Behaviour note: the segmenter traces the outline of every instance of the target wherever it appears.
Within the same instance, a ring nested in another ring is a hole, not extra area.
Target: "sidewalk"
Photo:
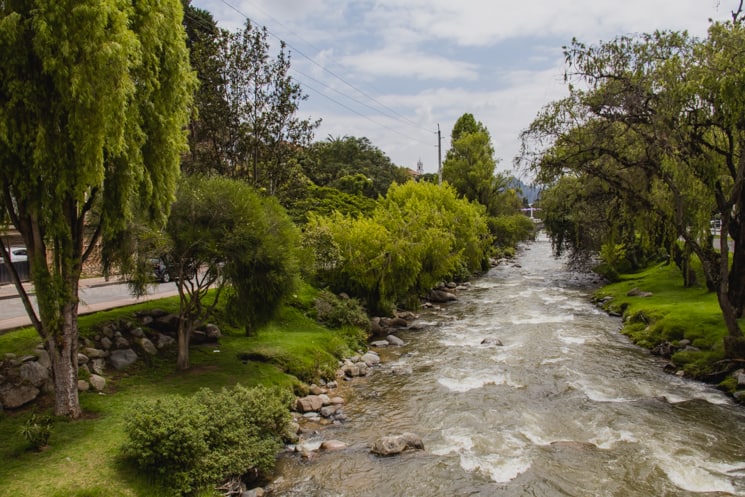
[[[109,309],[177,295],[179,291],[175,289],[146,295],[138,298],[133,296],[119,297],[110,301],[88,304],[81,301],[77,314],[82,315]],[[125,285],[126,281],[116,277],[108,278],[99,277],[80,279],[79,288],[81,293],[88,289],[106,286]],[[5,318],[0,317],[0,334],[13,329],[32,325],[28,316],[25,312],[16,316]],[[20,298],[14,285],[10,284],[0,285],[0,309],[3,305],[3,301],[17,298],[20,303]],[[29,282],[22,285],[33,298],[33,285]]]
[[[85,278],[80,280],[79,285],[79,289],[120,284],[126,283],[126,281],[116,277],[112,277],[107,280],[105,277],[96,277],[94,278]],[[0,300],[15,298],[19,298],[15,285],[10,283],[0,285]],[[33,284],[30,282],[24,282],[23,286],[29,294],[34,294]]]

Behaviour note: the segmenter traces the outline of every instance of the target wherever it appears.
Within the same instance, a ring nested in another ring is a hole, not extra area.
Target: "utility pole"
[[[438,148],[438,184],[441,185],[442,183],[442,171],[441,148],[441,133],[439,124],[439,122],[437,126]]]

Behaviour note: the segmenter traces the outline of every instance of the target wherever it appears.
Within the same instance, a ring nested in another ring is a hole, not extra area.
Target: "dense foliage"
[[[198,110],[190,124],[190,153],[184,157],[183,169],[188,173],[217,174],[243,179],[258,189],[263,189],[271,195],[277,195],[295,188],[297,179],[301,176],[297,156],[299,151],[310,145],[320,121],[299,117],[300,104],[307,98],[300,86],[289,74],[291,58],[284,42],[280,42],[278,48],[269,45],[267,28],[254,27],[248,19],[242,29],[235,32],[218,29],[209,13],[186,4],[186,23],[191,49],[191,60],[201,83],[195,99]]]
[[[190,113],[191,95],[195,82],[190,69],[179,0],[129,2],[62,0],[21,0],[0,2],[0,157],[0,188],[4,193],[0,220],[9,220],[20,233],[29,252],[30,268],[38,305],[38,314],[17,278],[16,283],[30,317],[48,350],[54,371],[57,415],[80,416],[77,386],[77,331],[78,283],[84,263],[101,240],[108,255],[132,219],[139,216],[141,223],[163,223],[174,196],[180,158],[186,143],[184,127]]]
[[[407,171],[403,168],[396,166],[385,153],[376,147],[366,138],[345,136],[343,137],[330,137],[324,141],[314,143],[307,151],[301,161],[304,175],[316,185],[323,187],[331,187],[346,193],[365,196],[374,199],[385,194],[393,182],[402,183],[409,179]]]
[[[604,258],[615,263],[631,254],[653,253],[662,248],[679,262],[687,279],[690,254],[696,254],[708,287],[716,292],[729,333],[725,340],[728,357],[745,357],[745,341],[738,320],[745,309],[745,218],[739,214],[745,207],[745,123],[743,119],[745,75],[741,70],[745,49],[745,31],[737,11],[729,23],[712,23],[706,39],[693,39],[685,33],[663,32],[622,37],[590,47],[575,40],[565,48],[569,97],[546,106],[525,133],[523,159],[536,171],[541,182],[567,191],[568,183],[560,184],[560,177],[569,176],[579,183],[576,192],[590,186],[593,192],[604,193],[605,199],[595,204],[596,213],[582,207],[590,196],[574,195],[577,204],[560,204],[567,215],[554,216],[554,236],[569,242],[603,247]],[[581,231],[583,221],[594,218],[606,227],[583,233],[597,238],[567,236]],[[713,216],[721,222],[722,236],[714,240],[709,226]],[[679,239],[685,246],[675,255]],[[735,241],[730,248],[728,237]]]
[[[315,255],[316,282],[321,286],[328,286],[335,291],[345,291],[363,299],[371,312],[389,314],[395,304],[415,302],[419,296],[445,278],[463,278],[486,267],[491,243],[482,206],[457,198],[454,190],[447,186],[442,187],[429,183],[408,182],[402,185],[392,185],[386,197],[382,198],[371,216],[357,218],[336,213],[328,217],[312,216],[304,232],[304,243],[313,248]]]
[[[177,283],[181,299],[179,342],[179,366],[183,369],[188,367],[188,342],[192,329],[196,323],[207,319],[217,303],[225,283],[229,307],[236,323],[249,327],[263,323],[271,317],[285,296],[293,290],[298,273],[298,235],[292,222],[275,198],[262,196],[244,182],[222,177],[189,176],[181,181],[166,230],[170,249],[168,255],[177,267]],[[209,288],[217,288],[209,303],[204,302]]]
[[[276,452],[280,449],[291,418],[289,410],[291,397],[290,391],[260,387],[248,388],[238,385],[230,389],[224,388],[218,392],[203,388],[193,397],[171,396],[155,401],[144,401],[134,406],[124,426],[128,439],[123,448],[123,453],[141,469],[149,474],[176,496],[191,495],[200,490],[216,486],[228,478],[253,473],[264,474],[273,468]]]

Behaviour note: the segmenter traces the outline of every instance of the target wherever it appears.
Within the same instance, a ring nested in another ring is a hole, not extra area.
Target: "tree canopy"
[[[745,50],[745,31],[739,21],[712,24],[705,39],[693,39],[685,33],[665,32],[622,37],[590,47],[575,41],[565,49],[570,96],[545,107],[524,135],[523,159],[538,171],[539,180],[552,185],[561,177],[570,174],[582,181],[600,181],[623,205],[623,209],[607,220],[616,228],[604,231],[608,237],[618,237],[623,230],[627,239],[643,237],[669,243],[678,238],[700,259],[708,286],[716,291],[729,334],[725,342],[726,353],[732,357],[745,357],[742,334],[737,321],[745,305],[745,219],[740,214],[744,206],[745,164],[742,158],[745,142],[745,124],[743,120],[745,77],[741,70]],[[722,235],[715,251],[708,221],[716,215],[722,222]],[[735,240],[731,259],[727,236]]]
[[[0,148],[0,183],[3,195],[3,213],[19,231],[29,251],[30,269],[38,303],[38,316],[16,277],[16,286],[52,360],[56,414],[76,417],[81,414],[77,393],[77,325],[78,285],[83,263],[102,238],[105,244],[116,239],[136,214],[145,222],[164,223],[173,199],[180,158],[186,143],[184,127],[189,114],[194,80],[189,65],[179,0],[125,3],[108,0],[13,0],[0,2]]]
[[[177,284],[181,301],[178,337],[179,352],[177,360],[180,369],[189,368],[189,343],[196,324],[208,320],[222,295],[226,293],[233,321],[248,328],[261,324],[271,317],[283,299],[294,287],[298,273],[298,234],[284,210],[274,198],[261,196],[243,181],[221,177],[204,177],[194,175],[182,178],[166,229],[169,249],[167,255],[177,269]]]

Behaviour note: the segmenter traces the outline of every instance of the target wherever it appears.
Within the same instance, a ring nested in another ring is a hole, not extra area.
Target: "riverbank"
[[[38,452],[31,449],[21,433],[25,422],[35,413],[40,415],[51,414],[50,396],[43,396],[36,402],[17,409],[0,411],[0,457],[5,462],[0,468],[0,497],[102,497],[107,496],[164,497],[168,491],[155,485],[150,478],[122,460],[121,447],[125,441],[124,422],[134,406],[143,401],[175,395],[191,395],[203,388],[217,390],[237,384],[246,385],[282,386],[303,395],[309,380],[321,371],[333,375],[342,357],[353,355],[364,343],[364,334],[349,329],[328,329],[311,318],[316,291],[307,287],[301,289],[290,304],[282,308],[274,321],[246,336],[244,330],[231,327],[229,317],[219,312],[215,320],[223,335],[218,342],[192,347],[190,357],[192,367],[187,371],[178,371],[175,366],[175,352],[142,357],[124,371],[105,370],[106,387],[100,392],[93,389],[79,394],[84,416],[78,420],[55,419],[48,447]],[[80,317],[81,337],[93,337],[104,323],[134,320],[134,316],[156,308],[171,313],[178,309],[178,298],[174,297]],[[25,327],[0,336],[0,361],[32,361],[35,349],[40,340],[33,329]]]
[[[745,376],[740,383],[740,368],[725,360],[723,342],[727,332],[715,294],[700,285],[685,289],[678,268],[670,264],[660,264],[638,273],[621,275],[619,281],[605,286],[595,293],[594,301],[609,313],[623,317],[622,333],[626,335],[636,344],[667,360],[666,370],[677,375],[715,384],[741,402],[745,400]]]
[[[426,324],[421,330],[403,330],[397,333],[405,345],[384,350],[389,354],[373,375],[347,383],[351,390],[344,410],[348,420],[311,434],[311,445],[331,440],[344,444],[340,451],[319,451],[303,459],[302,451],[281,458],[271,496],[280,497],[303,495],[333,495],[362,497],[428,495],[435,497],[454,495],[623,495],[631,497],[654,495],[745,495],[745,480],[739,471],[744,455],[745,414],[722,393],[705,384],[662,372],[664,361],[650,354],[619,333],[620,321],[590,303],[595,277],[568,271],[561,260],[552,259],[549,242],[541,240],[521,251],[517,259],[473,281],[470,290],[459,292],[457,301],[419,315]],[[370,455],[370,448],[380,436],[411,432],[422,437],[424,449],[385,460]]]

